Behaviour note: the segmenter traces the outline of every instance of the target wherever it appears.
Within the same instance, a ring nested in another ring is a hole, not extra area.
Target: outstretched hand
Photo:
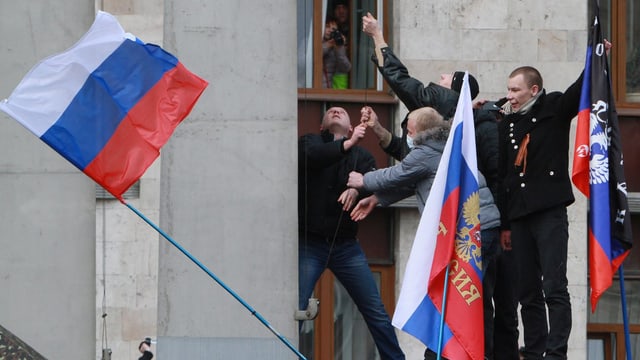
[[[366,218],[373,210],[378,203],[378,199],[375,194],[374,194],[359,201],[351,213],[351,219],[354,221],[360,221]]]

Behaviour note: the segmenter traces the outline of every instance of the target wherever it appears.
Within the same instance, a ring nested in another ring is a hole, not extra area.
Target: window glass
[[[350,88],[349,79],[352,66],[351,61],[350,50],[353,46],[350,35],[352,27],[350,12],[349,2],[344,0],[333,0],[329,2],[323,2],[323,17],[324,21],[322,35],[322,88],[345,89]]]
[[[352,360],[379,360],[380,356],[378,352],[372,337],[360,312],[346,290],[339,281],[335,281],[334,290],[334,322],[335,336],[334,343],[335,359]],[[379,289],[381,280],[380,273],[372,272]]]
[[[627,13],[626,50],[626,100],[629,102],[640,102],[640,0],[627,0]]]
[[[300,326],[299,339],[299,351],[307,357],[307,359],[313,359],[314,347],[314,339],[315,321],[302,321]]]
[[[312,81],[313,67],[306,65],[312,64],[313,58],[313,20],[314,0],[298,0],[297,13],[297,42],[298,64],[298,88],[312,87]]]
[[[361,31],[362,27],[362,18],[368,11],[376,16],[380,24],[384,24],[384,15],[381,10],[382,7],[377,5],[375,0],[354,0],[356,10],[358,15],[352,18],[353,24],[353,28],[358,30],[352,34],[354,46],[352,53],[352,57],[354,65],[352,73],[353,75],[352,88],[365,89],[377,88],[374,82],[374,78],[376,67],[370,59],[373,47],[373,41],[365,34]]]
[[[637,248],[634,247],[628,256],[623,263],[625,277],[624,281],[628,310],[629,320],[631,324],[640,324],[640,263]],[[611,287],[603,294],[598,302],[595,313],[588,312],[588,321],[591,323],[622,323],[621,302],[621,291],[620,282],[617,276],[613,279]],[[640,233],[640,214],[632,214],[632,233],[634,236],[634,246],[637,246],[638,242],[636,239]],[[591,305],[589,300],[588,308],[590,309]]]
[[[603,339],[588,339],[587,343],[588,345],[587,360],[606,360],[605,355],[605,348]]]
[[[611,0],[601,0],[599,4],[599,16],[601,23],[601,27],[604,37],[608,39],[612,39],[611,34],[612,34],[610,25],[611,11]],[[594,7],[590,5],[588,8],[589,15],[588,18],[588,30],[593,23],[594,11]]]
[[[373,44],[372,40],[361,31],[362,25],[362,16],[368,12],[374,14],[382,26],[384,18],[381,8],[384,0],[298,0],[297,19],[298,32],[297,36],[298,54],[298,88],[318,88],[339,90],[350,89],[371,89],[382,90],[382,83],[377,77],[374,64],[370,60]]]

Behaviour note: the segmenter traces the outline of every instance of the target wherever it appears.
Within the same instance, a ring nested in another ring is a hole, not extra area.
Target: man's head
[[[464,71],[457,71],[452,74],[440,74],[440,80],[438,83],[439,85],[450,89],[458,93],[462,90],[462,82],[464,79]],[[473,75],[469,74],[469,89],[471,93],[471,99],[474,100],[480,91],[480,87],[476,79]]]
[[[413,111],[409,113],[407,123],[407,136],[414,138],[416,134],[431,128],[445,124],[443,117],[434,109],[430,107],[423,107]]]
[[[532,98],[536,96],[543,88],[543,80],[538,70],[530,66],[524,66],[516,69],[509,75],[507,91],[508,89],[507,99],[511,105],[512,111],[517,111]]]
[[[340,24],[344,24],[348,22],[349,10],[348,6],[348,2],[344,0],[338,0],[334,2],[334,10],[333,15],[338,23]]]
[[[449,88],[459,93],[462,89],[464,73],[463,71],[457,71],[450,74],[441,74],[440,76],[439,85],[444,87]],[[473,99],[478,95],[479,91],[479,85],[475,77],[470,74],[468,75],[471,97]]]
[[[325,130],[335,135],[335,139],[349,136],[348,135],[352,129],[349,116],[345,109],[341,107],[330,107],[326,112],[323,118],[322,123],[320,129],[321,131]]]

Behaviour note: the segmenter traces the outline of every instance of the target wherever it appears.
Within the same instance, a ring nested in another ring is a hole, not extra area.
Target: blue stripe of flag
[[[588,45],[587,54],[585,62],[585,67],[583,75],[583,80],[579,105],[579,111],[588,110],[590,111],[591,107],[591,79],[592,45]]]
[[[461,121],[453,130],[454,130],[450,156],[448,165],[447,174],[444,197],[443,198],[443,204],[447,201],[452,191],[460,186],[459,179],[461,179],[461,172],[460,161],[462,158],[462,146],[463,128],[463,124]]]
[[[155,45],[149,44],[145,45],[126,39],[87,79],[81,89],[61,116],[40,138],[79,168],[83,170],[97,155],[107,143],[125,116],[138,102],[166,73],[177,65],[178,61],[175,57]]]
[[[439,336],[440,320],[441,316],[439,312],[428,295],[425,295],[422,301],[411,316],[406,322],[402,328],[402,330],[414,336],[419,339],[431,349],[435,351],[438,347],[437,341]],[[453,334],[447,323],[445,321],[443,332],[443,349],[453,336]]]
[[[464,123],[460,123],[455,129],[449,162],[444,200],[443,203],[446,202],[452,191],[459,187],[460,189],[460,201],[458,205],[458,214],[463,214],[463,207],[465,202],[473,193],[478,191],[478,185],[475,177],[472,173],[462,153],[463,145],[462,147]],[[481,271],[480,264],[473,260],[470,262],[477,274],[481,277]]]

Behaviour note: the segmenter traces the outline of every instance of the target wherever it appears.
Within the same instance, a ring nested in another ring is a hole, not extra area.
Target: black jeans
[[[516,274],[516,269],[512,251],[505,251],[500,248],[495,263],[495,283],[493,295],[493,300],[495,307],[494,319],[493,348],[493,360],[519,360],[519,352],[518,339],[519,335],[518,326],[517,303],[515,289],[518,280]]]
[[[482,284],[483,290],[484,348],[485,359],[489,360],[493,360],[494,346],[494,309],[493,300],[497,274],[496,261],[500,246],[500,233],[498,227],[481,231],[483,274]]]
[[[521,312],[524,329],[525,350],[523,354],[526,359],[561,359],[567,359],[568,340],[571,329],[571,309],[566,272],[567,267],[568,223],[566,207],[561,206],[526,216],[511,222],[511,236],[513,251],[518,270],[518,299],[522,307]],[[547,308],[549,317],[548,327],[546,312]]]

